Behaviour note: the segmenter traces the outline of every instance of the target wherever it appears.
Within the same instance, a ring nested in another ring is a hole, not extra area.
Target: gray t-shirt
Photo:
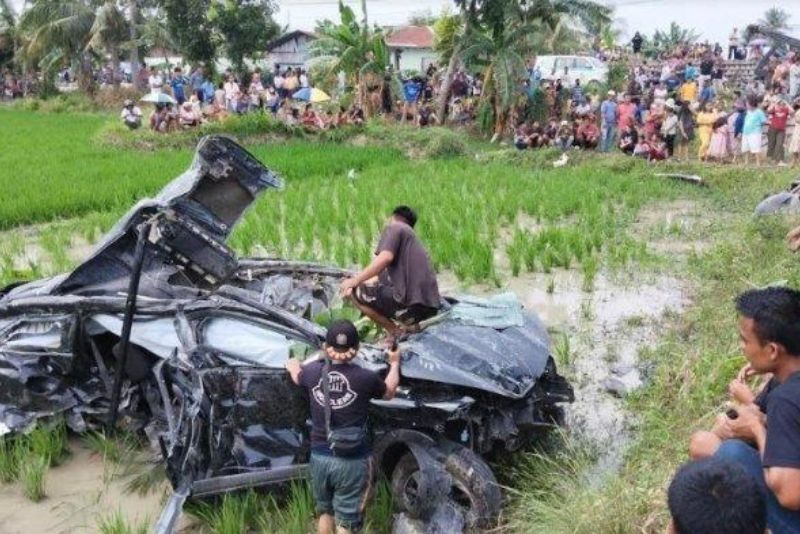
[[[389,251],[393,253],[394,259],[387,269],[379,277],[380,283],[392,287],[394,299],[403,306],[422,305],[438,309],[440,305],[440,297],[435,273],[427,253],[411,227],[404,223],[395,221],[391,223],[384,229],[376,250],[376,255],[383,251]]]

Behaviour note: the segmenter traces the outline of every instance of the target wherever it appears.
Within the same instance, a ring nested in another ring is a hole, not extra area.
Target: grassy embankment
[[[511,481],[507,524],[513,531],[582,532],[620,532],[661,529],[665,520],[663,489],[676,465],[682,461],[689,431],[703,425],[723,398],[725,384],[739,366],[731,298],[742,289],[783,279],[800,286],[800,270],[781,242],[789,223],[784,220],[752,221],[752,205],[765,193],[783,187],[791,172],[697,168],[713,186],[705,190],[652,177],[652,168],[626,158],[594,158],[574,167],[551,169],[545,152],[521,154],[508,150],[475,158],[470,147],[465,155],[433,160],[406,158],[407,138],[414,137],[422,145],[433,142],[437,133],[391,133],[381,130],[386,147],[292,141],[249,147],[260,159],[283,175],[288,186],[261,199],[234,234],[233,245],[243,253],[265,253],[308,258],[348,265],[364,262],[387,210],[396,203],[410,203],[421,212],[420,230],[439,270],[452,270],[463,280],[500,282],[510,273],[498,272],[494,256],[495,248],[505,249],[512,273],[574,267],[582,271],[588,292],[595,273],[603,269],[678,269],[697,289],[693,304],[683,315],[671,319],[658,345],[642,356],[654,364],[650,386],[628,399],[630,410],[637,415],[638,427],[623,471],[600,484],[586,484],[581,471],[592,458],[574,443],[564,453],[522,454],[503,478]],[[0,229],[67,218],[54,226],[47,250],[52,258],[69,246],[74,232],[94,239],[140,196],[150,195],[185,168],[192,156],[189,149],[143,151],[97,144],[96,133],[107,119],[89,115],[52,115],[0,110],[0,132],[9,142],[0,156],[0,181],[8,200],[0,204]],[[696,201],[706,217],[716,220],[703,236],[685,235],[685,239],[703,238],[711,246],[685,263],[649,252],[643,238],[628,231],[643,206],[686,198]],[[244,497],[198,512],[209,524],[244,515],[255,526],[259,516]],[[22,244],[12,237],[3,245],[4,280],[22,273],[9,273],[9,259]],[[309,514],[300,491],[289,508],[292,521]],[[382,526],[388,514],[384,495],[380,519],[373,522]],[[59,267],[69,267],[62,255]]]

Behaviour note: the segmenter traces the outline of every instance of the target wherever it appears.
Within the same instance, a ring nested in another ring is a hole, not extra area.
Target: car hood
[[[235,268],[237,260],[234,254],[224,243],[246,210],[265,189],[282,187],[282,181],[252,155],[232,140],[221,136],[209,136],[200,140],[190,169],[171,182],[155,198],[139,201],[99,243],[89,258],[65,278],[52,293],[59,294],[106,295],[126,291],[132,270],[137,237],[140,231],[148,231],[139,295],[166,298],[175,297],[181,288],[218,287]]]
[[[535,315],[523,314],[521,325],[504,328],[483,327],[448,321],[432,326],[411,337],[401,345],[403,353],[402,374],[406,377],[472,388],[512,398],[520,398],[525,396],[545,370],[550,354],[549,337],[543,324]]]

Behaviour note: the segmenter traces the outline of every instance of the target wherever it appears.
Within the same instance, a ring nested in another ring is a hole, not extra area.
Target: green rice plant
[[[19,465],[19,478],[22,484],[23,492],[28,499],[34,502],[38,502],[46,497],[45,480],[49,459],[43,456],[29,454]]]
[[[203,502],[189,509],[190,513],[200,519],[210,531],[216,534],[246,534],[256,525],[260,510],[260,498],[252,489],[246,492],[234,494],[230,493],[223,496],[219,503]],[[279,532],[267,530],[264,532]]]
[[[0,480],[4,483],[10,483],[16,481],[19,476],[19,465],[17,461],[17,456],[13,442],[5,437],[0,437]]]
[[[155,461],[141,460],[136,460],[130,461],[121,474],[124,476],[131,476],[124,486],[127,493],[135,493],[141,496],[145,496],[159,491],[167,480],[167,474],[163,463],[159,458]]]
[[[101,516],[96,523],[96,531],[100,534],[147,534],[149,521],[146,520],[133,525],[129,523],[122,511],[119,509],[111,513]]]
[[[83,440],[86,446],[100,456],[101,456],[104,462],[112,462],[118,464],[126,460],[130,459],[141,445],[141,440],[136,434],[127,432],[120,432],[116,433],[112,436],[107,436],[104,431],[94,431],[83,434]]]
[[[256,523],[260,532],[279,532],[289,534],[305,534],[312,530],[312,525],[315,515],[315,506],[310,486],[308,482],[303,481],[290,483],[285,499],[278,500],[272,495],[268,496],[256,519]]]
[[[59,465],[68,453],[67,432],[66,426],[63,421],[59,421],[54,424],[48,425],[39,425],[28,434],[21,438],[34,457],[46,458],[48,467]]]
[[[71,268],[73,263],[69,257],[68,252],[71,245],[71,236],[62,228],[52,227],[44,231],[40,235],[40,243],[44,250],[49,254],[51,263],[48,269],[53,273],[65,272]]]
[[[559,367],[566,367],[572,364],[573,353],[570,342],[569,336],[565,333],[560,333],[557,338],[555,345],[553,347],[553,355]]]
[[[364,524],[364,531],[372,534],[389,534],[392,530],[394,507],[390,486],[385,479],[380,479],[376,485],[375,495],[372,501],[368,503],[366,513]]]
[[[581,266],[581,270],[583,275],[582,288],[583,292],[592,292],[594,288],[594,283],[597,275],[598,267],[597,255],[592,255],[585,259]]]

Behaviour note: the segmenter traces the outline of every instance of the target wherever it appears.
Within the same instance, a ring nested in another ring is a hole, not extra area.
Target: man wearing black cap
[[[330,324],[323,349],[325,357],[301,365],[298,360],[290,359],[286,366],[294,383],[305,388],[309,396],[312,425],[310,467],[313,492],[319,517],[318,530],[319,534],[328,534],[358,531],[362,525],[364,509],[371,487],[372,466],[370,444],[365,430],[370,400],[376,398],[393,399],[399,382],[399,353],[395,347],[389,354],[389,371],[383,381],[378,374],[353,363],[359,347],[358,333],[352,322],[341,320]]]
[[[343,281],[340,294],[348,298],[367,316],[380,325],[393,337],[403,332],[398,323],[408,327],[435,315],[440,307],[440,297],[435,273],[428,254],[414,230],[417,219],[416,213],[407,206],[399,206],[394,209],[390,219],[382,234],[375,252],[375,258],[368,266],[356,275]]]

